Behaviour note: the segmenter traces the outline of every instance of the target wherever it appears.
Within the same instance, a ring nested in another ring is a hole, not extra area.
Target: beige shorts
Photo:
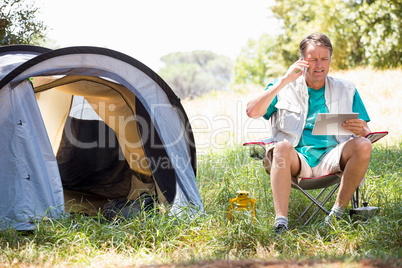
[[[310,167],[305,158],[302,154],[298,153],[301,165],[300,172],[296,178],[293,178],[294,182],[297,183],[303,178],[313,178],[322,176],[330,174],[334,174],[339,173],[342,171],[340,167],[340,160],[342,152],[344,147],[347,142],[344,142],[339,144],[333,149],[326,154],[324,156],[317,166],[313,167]],[[269,148],[267,153],[268,157],[264,158],[263,163],[266,170],[269,175],[272,165],[272,158],[273,150],[276,146],[271,146],[273,147]]]

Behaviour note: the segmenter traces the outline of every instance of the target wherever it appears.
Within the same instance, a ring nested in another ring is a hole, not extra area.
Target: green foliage
[[[233,64],[231,60],[227,57],[218,55],[210,51],[194,51],[190,52],[175,52],[162,57],[161,60],[165,65],[158,73],[172,88],[177,95],[182,98],[191,98],[199,96],[212,90],[218,90],[226,88],[231,81]]]
[[[299,58],[299,44],[302,39],[313,32],[321,32],[327,34],[332,42],[334,50],[331,67],[335,69],[346,69],[361,66],[368,66],[382,69],[402,67],[402,2],[398,0],[346,0],[342,1],[336,0],[317,1],[311,0],[300,1],[296,0],[288,1],[277,1],[271,8],[274,15],[282,23],[282,33],[274,37],[264,36],[258,41],[251,40],[239,56],[236,63],[235,74],[235,81],[242,83],[254,83],[266,85],[266,78],[271,76],[276,77],[284,74],[287,68]],[[269,72],[273,68],[278,72]]]
[[[282,21],[284,33],[277,38],[282,47],[282,53],[287,67],[298,59],[298,45],[304,37],[313,32],[322,32],[328,35],[333,43],[334,51],[332,62],[332,67],[336,69],[345,69],[358,66],[367,65],[380,68],[390,68],[402,66],[402,13],[400,12],[402,5],[400,1],[379,0],[373,1],[339,1],[335,0],[319,1],[307,0],[302,2],[294,0],[288,1],[278,1],[272,10],[276,17]]]
[[[362,63],[376,67],[381,68],[389,68],[400,67],[402,63],[402,2],[398,0],[391,1],[387,0],[383,0],[381,1],[372,1],[371,5],[367,0],[357,7],[355,12],[356,16],[356,23],[360,29],[358,32],[360,36],[360,44],[363,49],[364,53],[362,57]],[[356,66],[361,63],[357,62]]]
[[[236,60],[235,67],[235,84],[246,84],[250,83],[255,84],[261,84],[265,85],[268,83],[268,79],[276,77],[283,74],[286,70],[282,64],[283,60],[281,53],[280,53],[278,44],[276,40],[267,34],[264,34],[257,42],[251,39],[248,41],[247,46],[243,48]]]
[[[0,45],[23,44],[29,44],[33,45],[38,44],[43,39],[44,39],[47,28],[42,21],[38,21],[35,16],[39,9],[35,7],[33,3],[28,0],[3,0],[0,4]]]

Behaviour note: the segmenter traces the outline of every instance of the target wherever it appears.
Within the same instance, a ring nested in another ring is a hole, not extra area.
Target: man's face
[[[325,79],[329,71],[329,67],[331,62],[330,50],[324,47],[312,45],[310,44],[307,48],[304,54],[305,60],[308,61],[309,67],[306,74],[306,81],[308,86],[313,86],[322,84],[321,88],[325,83]],[[315,88],[318,89],[320,88]]]

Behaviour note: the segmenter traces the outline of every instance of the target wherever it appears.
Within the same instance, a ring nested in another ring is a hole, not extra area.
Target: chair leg
[[[339,187],[340,186],[340,182],[338,182],[333,188],[331,191],[323,201],[322,203],[321,203],[307,192],[307,191],[303,189],[299,186],[296,184],[294,184],[294,186],[304,193],[306,197],[308,197],[312,202],[318,206],[318,207],[314,212],[304,224],[305,225],[307,225],[320,210],[320,209],[327,213],[328,216],[330,213],[331,212],[324,207],[324,206],[327,202],[329,199],[335,192]],[[309,208],[310,210],[312,203],[307,209],[304,213],[303,211],[302,217],[306,213]],[[325,189],[321,191],[317,197],[318,198],[326,188]]]
[[[311,208],[314,204],[314,202],[310,203],[310,204],[300,216],[298,220],[300,220]],[[315,199],[318,200],[325,191],[328,188],[323,188],[325,189],[322,189],[318,195],[317,195]]]
[[[335,192],[339,187],[340,185],[340,183],[336,184],[331,191],[323,201],[321,204],[323,207],[326,204],[329,199]],[[304,224],[305,225],[307,225],[315,216],[320,210],[320,207],[314,211],[314,212]],[[331,214],[329,210],[324,210],[327,215]]]

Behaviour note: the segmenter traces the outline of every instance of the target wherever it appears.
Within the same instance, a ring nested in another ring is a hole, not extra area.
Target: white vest
[[[277,108],[277,112],[272,115],[272,137],[275,142],[282,141],[287,141],[294,145],[292,146],[297,146],[303,132],[306,122],[308,111],[308,104],[309,98],[307,85],[303,76],[301,76],[294,82],[289,84],[280,91],[277,95],[278,101],[275,107]],[[330,113],[352,113],[353,100],[355,93],[355,85],[348,81],[327,76],[325,83],[325,99],[326,105]],[[353,135],[341,135],[336,137],[337,141],[341,142],[349,140]]]

